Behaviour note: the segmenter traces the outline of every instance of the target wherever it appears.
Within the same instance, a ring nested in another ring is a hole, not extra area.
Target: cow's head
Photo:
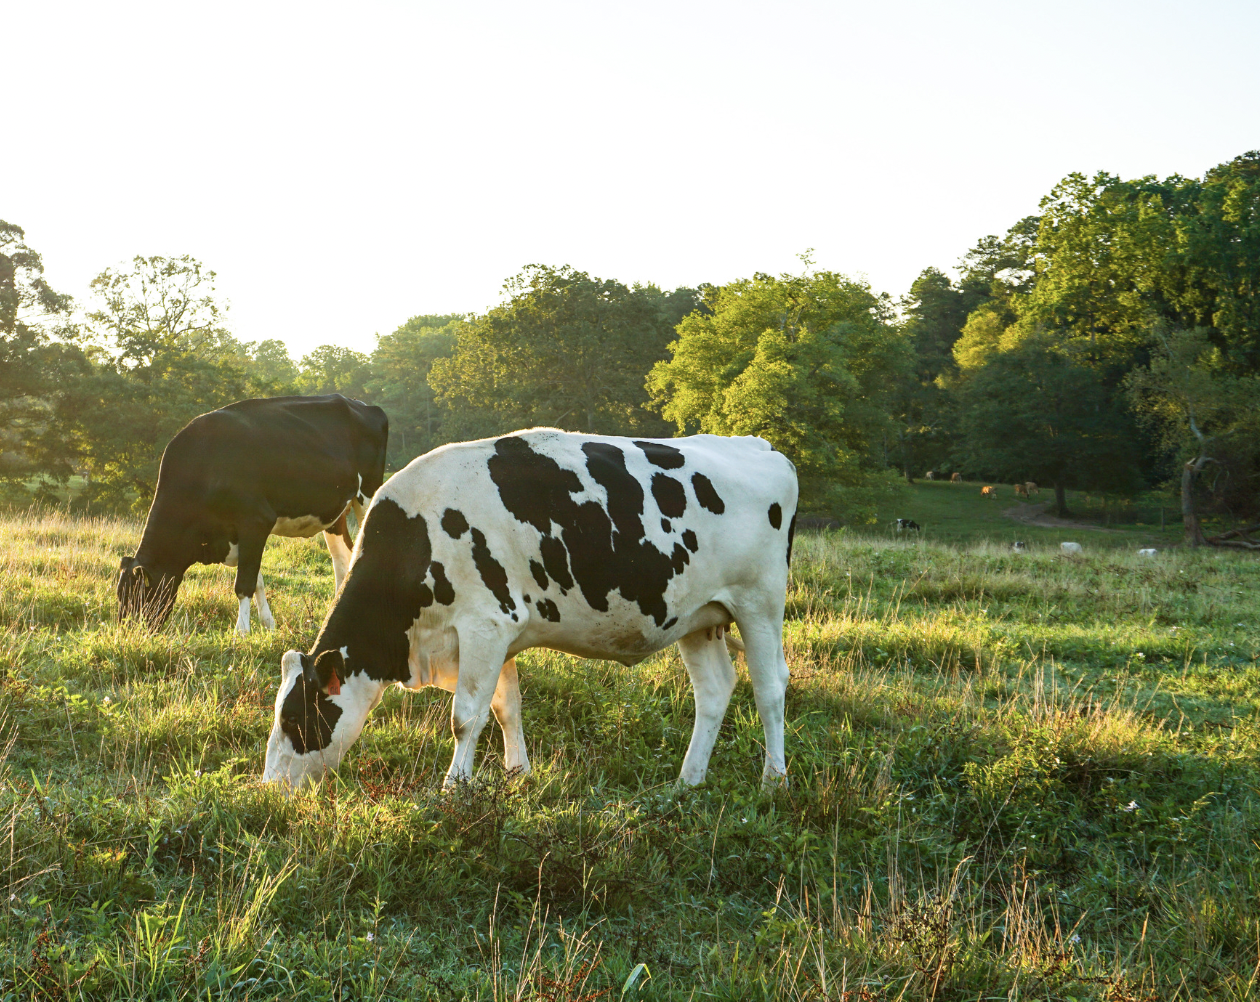
[[[384,686],[361,673],[348,674],[343,651],[332,650],[313,656],[290,650],[281,657],[282,681],[276,698],[273,725],[267,747],[264,782],[276,782],[295,790],[337,768],[344,753],[357,738],[370,711],[380,699]]]
[[[119,619],[142,618],[152,629],[160,628],[169,616],[174,604],[176,595],[183,576],[182,572],[144,565],[134,557],[124,557],[121,561],[116,590],[119,602]]]

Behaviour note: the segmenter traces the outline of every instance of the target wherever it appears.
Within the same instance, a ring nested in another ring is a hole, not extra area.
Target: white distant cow
[[[1081,544],[1074,542],[1061,542],[1061,552],[1068,554],[1079,554],[1083,552]]]
[[[378,490],[356,540],[349,572],[309,654],[286,652],[263,779],[298,786],[336,767],[388,685],[438,686],[454,693],[451,719],[456,744],[445,785],[471,777],[477,739],[492,709],[503,731],[506,769],[528,771],[514,655],[539,646],[631,665],[676,642],[695,691],[696,720],[679,779],[688,785],[702,782],[736,679],[722,634],[738,623],[766,743],[763,782],[784,780],[783,712],[788,672],[782,645],[782,626],[798,492],[794,466],[762,439],[707,436],[643,441],[536,429],[493,439],[445,446],[415,460]]]
[[[1148,557],[1153,557],[1157,555],[1158,550],[1154,548],[1144,548],[1138,550],[1138,555]]]

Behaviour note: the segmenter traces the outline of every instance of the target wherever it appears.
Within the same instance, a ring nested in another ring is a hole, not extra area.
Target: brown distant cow
[[[954,472],[950,478],[950,483],[962,483],[962,477],[960,472]]]
[[[1016,497],[1021,497],[1019,496],[1027,497],[1028,494],[1024,484],[1020,483],[1017,483],[1013,485],[1014,487],[1014,493]]]
[[[1030,497],[1040,492],[1037,483],[1029,481],[1023,484],[1026,496]]]
[[[984,486],[980,494],[984,497],[997,497],[997,492],[995,486]]]

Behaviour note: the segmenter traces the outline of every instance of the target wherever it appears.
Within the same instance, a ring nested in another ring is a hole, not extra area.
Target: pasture
[[[760,728],[744,669],[703,787],[682,793],[673,786],[691,729],[691,696],[677,652],[667,651],[632,669],[535,650],[518,658],[532,777],[508,783],[498,765],[499,731],[486,727],[475,781],[450,795],[438,791],[451,751],[447,693],[389,693],[334,780],[288,799],[258,783],[282,651],[308,646],[332,596],[332,568],[321,542],[271,539],[262,565],[279,630],[236,637],[230,569],[194,567],[168,625],[156,635],[114,623],[113,571],[138,540],[137,523],[48,513],[0,517],[0,999],[780,999],[863,1002],[903,999],[1191,1000],[1255,998],[1260,960],[1260,562],[1237,553],[1168,551],[1151,560],[1089,533],[1082,557],[1060,557],[1056,540],[1020,529],[1033,551],[1015,556],[1004,543],[897,540],[844,533],[801,534],[795,554],[787,621],[789,790],[762,794]]]

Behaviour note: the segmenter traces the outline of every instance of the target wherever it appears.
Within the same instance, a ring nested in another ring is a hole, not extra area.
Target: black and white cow
[[[122,559],[117,587],[121,618],[140,615],[156,628],[169,617],[181,579],[193,563],[236,566],[235,592],[239,601],[237,630],[248,633],[251,596],[257,600],[259,617],[267,629],[275,628],[259,567],[268,535],[309,537],[324,530],[338,588],[349,564],[352,545],[345,514],[353,506],[357,516],[383,481],[389,421],[382,409],[335,394],[316,397],[285,397],[243,400],[195,418],[176,434],[163,452],[155,494],[136,555]]]
[[[358,535],[348,576],[309,653],[286,652],[263,779],[297,787],[337,766],[389,684],[451,690],[455,751],[445,781],[448,785],[470,777],[477,738],[492,709],[503,731],[507,769],[528,771],[514,655],[539,646],[630,665],[677,642],[694,688],[697,718],[680,777],[687,784],[701,783],[736,679],[722,634],[732,622],[738,624],[767,744],[763,779],[778,782],[785,774],[783,718],[787,672],[781,629],[798,494],[795,467],[763,439],[708,436],[644,441],[534,429],[495,439],[445,446],[415,460],[377,492]]]
[[[922,531],[918,523],[910,519],[900,518],[896,519],[896,532],[909,531]]]

